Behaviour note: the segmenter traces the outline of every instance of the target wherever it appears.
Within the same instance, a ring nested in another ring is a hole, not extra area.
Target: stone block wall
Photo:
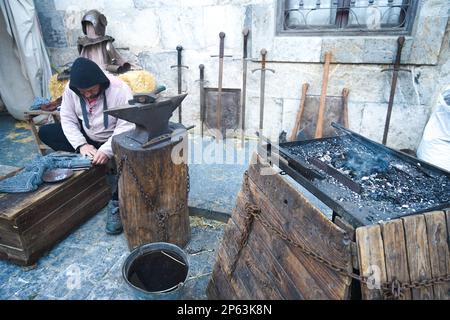
[[[240,88],[242,84],[242,28],[250,27],[246,120],[250,135],[256,131],[259,121],[259,96],[260,74],[251,70],[259,68],[259,53],[262,47],[268,50],[268,68],[274,69],[276,73],[266,73],[264,134],[276,139],[282,130],[291,131],[300,100],[302,84],[307,81],[310,85],[309,94],[320,95],[323,69],[323,56],[326,51],[331,51],[333,55],[327,95],[340,95],[344,87],[349,88],[349,117],[351,129],[377,141],[381,142],[389,95],[392,72],[380,72],[391,64],[396,51],[396,36],[353,37],[281,36],[276,34],[275,23],[277,0],[166,0],[97,0],[94,7],[92,0],[41,0],[35,1],[46,43],[49,48],[52,63],[57,66],[68,62],[77,57],[76,43],[77,37],[82,35],[80,19],[86,11],[95,8],[104,13],[108,20],[107,33],[116,39],[115,46],[124,55],[156,76],[158,83],[166,85],[168,95],[177,93],[177,72],[171,66],[176,64],[176,45],[183,45],[183,63],[190,68],[183,70],[183,90],[189,93],[183,105],[183,122],[187,125],[195,124],[200,128],[199,99],[199,64],[204,64],[207,87],[218,87],[218,59],[219,43],[218,32],[225,32],[225,55],[233,55],[224,59],[224,88]],[[450,3],[446,0],[421,0],[412,33],[407,36],[401,62],[412,72],[400,73],[387,145],[397,148],[416,148],[440,90],[450,82],[449,42],[450,30],[448,20]]]

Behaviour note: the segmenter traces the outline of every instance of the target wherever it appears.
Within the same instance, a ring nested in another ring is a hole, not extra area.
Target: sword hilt
[[[189,69],[189,67],[184,65],[182,65],[182,56],[181,51],[182,53],[183,47],[180,45],[179,44],[176,48],[177,52],[177,65],[173,65],[169,67],[172,68],[184,68]]]
[[[249,28],[244,28],[242,32],[243,34],[243,58],[246,59],[247,57],[247,45],[249,33],[250,32]]]
[[[201,64],[199,65],[200,75],[200,79],[194,81],[197,82],[201,82],[202,84],[206,84],[210,82],[205,80],[204,79],[204,68],[205,68],[203,64]]]
[[[390,71],[400,71],[409,72],[411,73],[412,71],[408,69],[400,68],[397,69],[393,68],[388,68],[381,70],[381,72]]]
[[[260,52],[261,54],[261,69],[265,69],[266,61],[267,50],[264,47],[263,50],[262,48]]]
[[[182,56],[181,52],[183,49],[184,48],[180,45],[179,44],[176,48],[177,52],[177,65],[181,66],[182,65],[181,60],[182,60]]]
[[[169,67],[172,68],[184,68],[189,69],[189,67],[184,65],[173,65]]]
[[[253,68],[252,73],[259,70],[262,71],[269,71],[273,73],[275,73],[276,72],[272,69],[266,68],[266,60],[267,50],[264,48],[260,50],[261,56],[261,68],[254,69]]]
[[[199,65],[200,75],[200,81],[204,81],[204,68],[205,68],[203,64],[201,64]]]

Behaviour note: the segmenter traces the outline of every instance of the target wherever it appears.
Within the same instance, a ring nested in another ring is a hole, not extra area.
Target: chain
[[[154,212],[156,209],[156,207],[152,201],[150,195],[145,191],[143,186],[140,182],[135,171],[129,164],[127,156],[123,155],[117,167],[117,180],[123,172],[124,166],[125,165],[137,187],[138,187],[139,192],[149,210]],[[167,211],[156,211],[156,218],[158,227],[158,236],[161,241],[168,241],[167,224],[169,215]],[[177,213],[182,210],[186,207],[184,203],[181,203],[176,206],[175,212]],[[190,183],[189,172],[187,172],[187,193],[189,193]]]
[[[158,212],[156,215],[158,227],[158,235],[159,239],[163,239],[160,241],[164,241],[164,242],[168,240],[167,238],[168,238],[166,225],[168,216],[167,212],[163,211],[162,212]]]
[[[190,179],[189,168],[187,168],[187,199],[190,191]]]
[[[130,174],[135,183],[138,188],[139,192],[148,208],[152,211],[155,211],[155,206],[150,198],[150,196],[145,192],[144,188],[140,182],[139,181],[137,175],[132,167],[132,166],[129,165],[127,156],[123,155],[119,164],[118,169],[118,178],[119,178],[123,171],[123,167],[124,163],[125,163]]]
[[[247,215],[245,218],[245,222],[243,228],[243,230],[241,236],[238,240],[238,247],[237,245],[238,250],[233,259],[232,260],[229,272],[228,271],[228,275],[230,278],[233,274],[235,270],[237,262],[240,256],[242,249],[246,246],[247,242],[251,229],[254,220],[252,215]],[[244,190],[246,195],[250,195],[250,193],[246,190],[250,190],[248,188],[248,173],[246,170],[245,174],[244,185]],[[247,206],[248,202],[245,207],[246,213],[248,209]]]
[[[366,285],[372,284],[369,278],[346,270],[346,268],[336,265],[297,242],[289,237],[284,233],[273,226],[261,217],[261,209],[257,206],[250,203],[246,203],[245,208],[249,220],[253,218],[257,220],[268,230],[283,240],[300,249],[304,254],[321,263],[340,274],[356,280]],[[391,281],[382,283],[380,287],[384,296],[388,299],[398,299],[403,297],[403,290],[427,287],[438,284],[450,282],[450,275],[419,281],[415,281],[407,283],[401,283],[398,279],[394,279]],[[250,192],[248,180],[248,173],[246,170],[244,177],[244,192],[250,195]]]

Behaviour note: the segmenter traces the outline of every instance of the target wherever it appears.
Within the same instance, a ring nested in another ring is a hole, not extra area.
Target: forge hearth
[[[296,180],[326,204],[338,215],[344,218],[355,227],[372,224],[414,214],[422,213],[450,207],[450,173],[414,158],[386,147],[348,130],[343,135],[320,139],[283,143],[273,152],[281,154],[280,168]]]

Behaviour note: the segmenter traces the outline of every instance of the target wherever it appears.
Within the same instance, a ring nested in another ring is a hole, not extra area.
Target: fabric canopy
[[[35,97],[41,97],[50,98],[48,87],[49,80],[51,76],[51,70],[50,63],[43,40],[33,0],[1,0],[0,5],[0,95],[9,113],[17,119],[23,120],[25,111],[29,109]]]

